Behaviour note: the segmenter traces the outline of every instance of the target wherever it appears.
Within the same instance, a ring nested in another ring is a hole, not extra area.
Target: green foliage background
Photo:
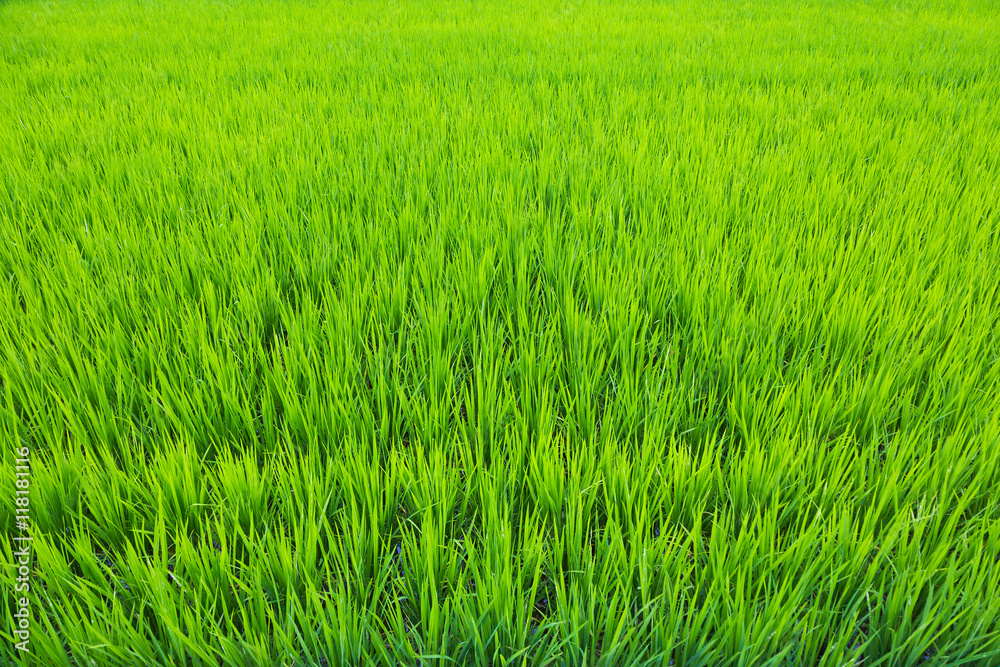
[[[0,427],[3,464],[0,526],[13,536],[14,449],[32,448],[33,656],[17,656],[5,625],[0,660],[42,665],[500,664],[829,665],[1000,664],[1000,364],[1000,165],[1000,20],[991,2],[251,2],[11,1],[0,6]],[[14,611],[14,560],[8,538],[0,550],[4,618]]]

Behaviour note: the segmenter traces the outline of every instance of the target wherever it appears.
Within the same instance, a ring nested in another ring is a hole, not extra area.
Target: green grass
[[[990,1],[492,2],[164,2],[7,0],[0,10],[0,526],[14,536],[14,449],[31,448],[32,656],[17,653],[6,620],[0,629],[0,661],[37,665],[619,665],[1000,665],[1000,17]],[[13,545],[0,546],[3,618],[15,610]]]

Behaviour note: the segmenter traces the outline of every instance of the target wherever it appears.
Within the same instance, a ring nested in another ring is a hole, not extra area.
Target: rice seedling
[[[1000,665],[1000,169],[1000,20],[987,0],[672,2],[407,2],[11,0],[0,5],[0,526],[2,665],[722,665],[821,666]]]

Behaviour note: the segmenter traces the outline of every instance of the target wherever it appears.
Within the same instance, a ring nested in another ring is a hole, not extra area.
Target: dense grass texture
[[[0,662],[46,666],[455,665],[895,666],[1000,664],[1000,149],[1000,18],[991,1],[522,2],[6,1],[0,10],[0,526],[14,535],[14,449],[31,448],[32,655],[13,649],[15,558],[8,538],[0,549],[3,584]]]

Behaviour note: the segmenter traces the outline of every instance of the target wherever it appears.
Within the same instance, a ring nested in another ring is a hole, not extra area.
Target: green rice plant
[[[22,590],[20,540],[0,546],[1,612],[9,618],[30,598],[31,652],[16,648],[13,624],[0,628],[0,665],[774,665],[1000,665],[1000,353],[1000,161],[1000,21],[985,0],[670,2],[246,2],[15,0],[0,4],[0,525],[8,538],[31,536],[30,591]],[[14,491],[31,479],[28,511]]]

